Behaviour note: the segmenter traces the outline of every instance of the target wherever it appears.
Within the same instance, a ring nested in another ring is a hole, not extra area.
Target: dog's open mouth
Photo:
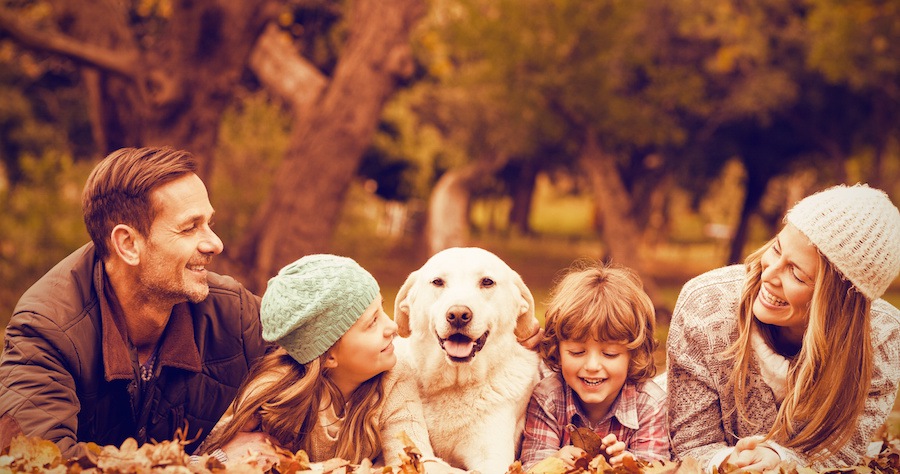
[[[487,330],[482,336],[475,340],[461,333],[455,333],[446,338],[442,338],[437,336],[441,347],[453,362],[467,362],[474,358],[475,354],[483,348],[489,333]]]

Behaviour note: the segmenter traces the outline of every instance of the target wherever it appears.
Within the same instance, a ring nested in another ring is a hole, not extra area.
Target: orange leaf
[[[606,453],[600,436],[592,430],[584,427],[578,427],[570,424],[565,428],[569,431],[573,446],[580,448],[587,453],[588,459],[592,459],[601,454],[608,462],[609,457]]]
[[[22,435],[18,435],[12,440],[10,445],[9,456],[25,461],[21,467],[24,472],[37,471],[43,471],[60,464],[62,456],[60,450],[53,442],[36,438],[29,438]]]

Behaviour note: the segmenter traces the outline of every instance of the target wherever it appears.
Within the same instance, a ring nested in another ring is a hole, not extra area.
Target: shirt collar
[[[639,428],[637,405],[634,401],[637,396],[637,388],[632,382],[626,382],[611,406],[609,411],[597,425],[602,424],[608,421],[613,417],[617,419],[619,423],[627,428],[635,430]],[[594,429],[590,422],[588,417],[581,407],[574,390],[563,381],[565,388],[565,400],[566,420],[576,426],[582,426]]]
[[[106,276],[102,261],[95,264],[94,281],[100,305],[101,321],[101,345],[105,379],[109,381],[123,379],[133,379],[135,375],[131,354],[133,349],[127,339],[127,334],[121,309]],[[182,303],[174,306],[160,343],[158,365],[178,368],[197,373],[201,372],[201,358],[195,341],[192,317],[188,303]]]

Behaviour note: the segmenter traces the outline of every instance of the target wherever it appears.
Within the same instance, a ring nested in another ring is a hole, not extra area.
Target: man
[[[125,148],[108,155],[90,174],[83,193],[84,220],[92,241],[65,258],[29,289],[18,302],[8,326],[0,366],[0,449],[17,433],[53,440],[67,457],[83,455],[86,442],[120,445],[128,436],[140,443],[172,439],[178,429],[187,425],[188,453],[205,437],[233,399],[252,362],[266,351],[259,322],[259,299],[234,280],[206,270],[213,257],[223,251],[223,243],[212,229],[214,211],[190,153],[169,148]]]

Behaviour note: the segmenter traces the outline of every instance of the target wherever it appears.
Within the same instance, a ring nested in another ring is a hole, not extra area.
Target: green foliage
[[[900,100],[897,80],[900,72],[900,3],[888,1],[849,2],[838,0],[811,0],[808,27],[810,46],[808,60],[810,66],[821,71],[833,82],[845,82],[858,89],[870,88],[879,89],[891,95],[894,100]]]
[[[266,92],[249,93],[224,113],[220,127],[220,135],[213,172],[208,186],[211,194],[211,201],[217,212],[217,224],[216,231],[225,244],[227,253],[228,246],[236,244],[248,229],[254,215],[269,194],[277,169],[288,145],[290,124],[290,116],[270,100]]]
[[[48,150],[43,156],[24,155],[21,159],[23,179],[13,187],[6,181],[0,182],[0,207],[4,210],[0,215],[0,283],[0,321],[4,327],[17,300],[26,289],[55,264],[69,253],[90,240],[84,228],[81,210],[81,190],[93,164],[82,162],[76,164],[68,154]]]

